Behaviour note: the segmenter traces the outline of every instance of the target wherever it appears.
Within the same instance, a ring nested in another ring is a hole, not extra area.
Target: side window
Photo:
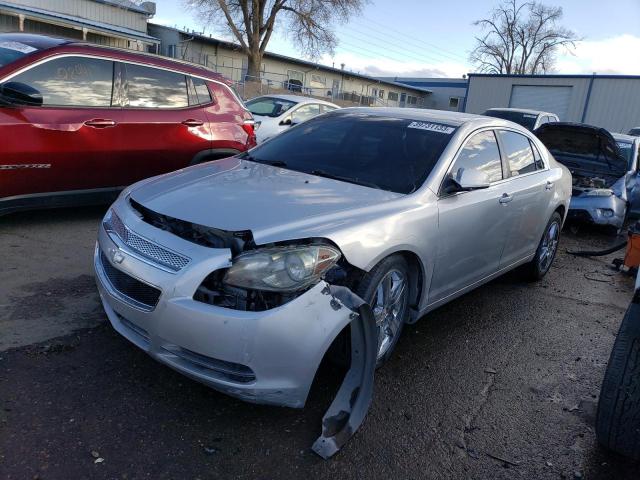
[[[536,169],[540,170],[545,168],[545,166],[541,156],[538,149],[533,142],[533,141],[530,140],[531,147],[534,155],[535,165],[536,163]]]
[[[507,131],[497,131],[504,151],[502,152],[506,158],[511,177],[512,176],[519,175],[535,171],[537,169],[532,148],[528,138],[518,133]]]
[[[212,102],[212,97],[208,87],[206,83],[203,79],[196,78],[192,78],[193,84],[195,88],[195,92],[196,92],[199,104],[204,104]]]
[[[292,113],[292,123],[300,123],[307,120],[312,118],[320,114],[320,104],[310,104],[308,105],[304,105],[300,107]]]
[[[495,136],[493,131],[484,131],[473,136],[467,141],[458,156],[451,171],[453,175],[460,169],[474,169],[483,172],[486,176],[489,182],[499,181],[503,178],[500,154]]]
[[[336,110],[336,107],[331,106],[327,105],[320,105],[321,113],[324,113]]]
[[[26,84],[42,93],[44,106],[106,107],[110,107],[112,103],[112,92],[114,63],[109,60],[72,56],[54,59],[34,67],[14,77],[10,81]]]
[[[188,94],[186,80],[184,75],[155,68],[131,64],[126,64],[126,95],[123,106],[127,107],[148,108],[181,108],[189,105]]]

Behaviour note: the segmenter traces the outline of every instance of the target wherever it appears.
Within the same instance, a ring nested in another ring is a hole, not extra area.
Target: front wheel
[[[378,350],[376,367],[379,367],[388,360],[397,343],[409,313],[408,305],[409,301],[410,283],[409,269],[406,260],[401,256],[395,255],[385,259],[364,276],[354,291],[371,306],[378,328]]]
[[[523,267],[523,271],[527,279],[534,281],[540,280],[546,275],[550,268],[556,255],[559,242],[562,223],[562,218],[558,212],[554,212],[545,228],[544,232],[537,249],[534,258],[527,264]]]

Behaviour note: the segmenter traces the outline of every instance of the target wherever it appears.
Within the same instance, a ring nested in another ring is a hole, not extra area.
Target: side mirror
[[[0,85],[0,102],[9,105],[41,106],[43,103],[43,98],[41,93],[36,89],[24,83],[10,81]]]
[[[280,122],[280,125],[283,126],[291,126],[292,124],[292,120],[290,116]]]
[[[459,168],[450,178],[453,184],[451,188],[447,189],[450,194],[456,191],[467,191],[488,188],[490,185],[489,179],[485,173],[475,169],[471,169]]]

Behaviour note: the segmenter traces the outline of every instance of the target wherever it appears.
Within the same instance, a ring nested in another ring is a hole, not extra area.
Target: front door
[[[506,235],[510,228],[508,212],[510,206],[504,202],[505,184],[503,177],[501,158],[494,132],[490,129],[472,135],[466,142],[454,161],[448,176],[456,172],[461,168],[478,170],[484,173],[491,185],[487,188],[455,193],[448,195],[442,191],[438,204],[438,243],[433,276],[430,287],[429,303],[435,303],[485,278],[498,270]]]
[[[109,150],[114,140],[111,119],[116,108],[112,108],[112,90],[113,62],[109,60],[75,56],[66,56],[49,60],[6,80],[27,85],[42,94],[42,105],[0,107],[0,127],[3,131],[0,149],[0,197],[29,195],[53,192],[94,189],[112,186],[105,179],[108,175]]]

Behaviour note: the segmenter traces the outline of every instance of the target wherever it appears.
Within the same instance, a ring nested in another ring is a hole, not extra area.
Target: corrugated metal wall
[[[19,30],[19,22],[18,17],[0,14],[0,32],[15,32]]]
[[[582,122],[586,104],[587,106],[584,122],[605,128],[613,132],[627,132],[631,127],[640,126],[640,78],[611,77],[607,76],[556,77],[552,76],[545,77],[471,76],[466,106],[466,111],[472,113],[482,113],[487,109],[493,107],[508,107],[514,85],[571,86],[571,95],[566,117],[560,120],[574,122]],[[591,94],[588,87],[592,82]]]

